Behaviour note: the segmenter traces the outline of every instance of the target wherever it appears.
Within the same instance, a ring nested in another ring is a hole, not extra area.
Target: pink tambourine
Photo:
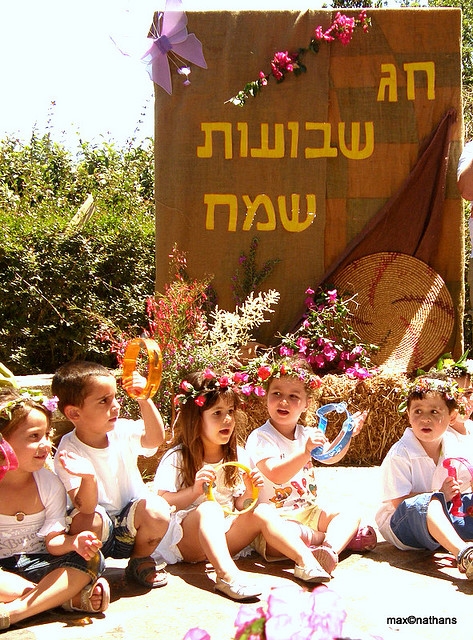
[[[8,442],[7,442],[0,433],[0,456],[3,457],[3,461],[0,465],[0,481],[2,480],[7,472],[18,468],[18,460],[15,453],[13,449]]]

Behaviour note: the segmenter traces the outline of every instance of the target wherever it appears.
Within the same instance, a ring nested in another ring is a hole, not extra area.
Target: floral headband
[[[403,399],[398,408],[399,413],[406,411],[408,399],[415,394],[425,394],[429,392],[434,392],[443,395],[446,400],[457,400],[461,392],[461,390],[458,385],[453,379],[448,377],[440,378],[431,377],[427,374],[416,378],[412,383],[406,386],[402,393]]]
[[[468,349],[456,363],[450,353],[445,354],[440,357],[433,371],[442,372],[454,378],[459,378],[468,375],[473,375],[473,359],[467,359],[468,353]]]
[[[270,363],[261,365],[257,370],[257,374],[258,382],[265,383],[273,378],[280,378],[286,376],[290,376],[298,379],[303,382],[306,387],[312,390],[320,388],[322,383],[320,377],[317,375],[312,373],[304,367],[298,365],[289,361],[280,361],[278,362]]]
[[[237,393],[242,393],[248,396],[255,391],[253,386],[248,383],[249,378],[248,374],[239,371],[232,373],[219,375],[209,368],[204,371],[203,378],[209,381],[205,388],[200,389],[196,389],[189,381],[184,379],[179,386],[180,392],[175,396],[174,400],[175,406],[186,404],[188,400],[192,400],[200,407],[204,406],[207,400],[207,396],[211,393],[219,389],[223,391],[227,389],[231,388]]]
[[[44,395],[41,390],[34,389],[20,388],[18,391],[19,396],[3,404],[0,408],[0,418],[10,421],[12,418],[12,412],[17,408],[24,405],[28,402],[32,402],[41,405],[50,412],[54,412],[57,408],[58,402],[58,398],[55,396],[51,398]]]

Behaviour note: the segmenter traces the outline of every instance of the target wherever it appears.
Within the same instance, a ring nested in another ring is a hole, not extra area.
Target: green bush
[[[88,358],[115,367],[116,361],[101,338],[102,328],[113,326],[130,332],[139,331],[146,323],[145,298],[154,293],[154,272],[155,240],[153,182],[153,148],[151,141],[143,147],[116,148],[113,143],[105,143],[100,147],[83,143],[77,156],[52,141],[49,135],[39,137],[34,132],[28,145],[10,137],[0,142],[0,218],[4,239],[0,251],[0,359],[18,375],[39,372],[51,373],[62,363],[73,358]],[[90,220],[68,228],[70,221],[89,194],[94,198],[95,210]]]

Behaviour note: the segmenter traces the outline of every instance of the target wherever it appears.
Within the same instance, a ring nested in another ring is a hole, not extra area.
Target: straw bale
[[[305,424],[317,424],[315,412],[318,407],[329,403],[346,402],[349,413],[369,411],[363,428],[359,434],[351,440],[350,448],[340,464],[344,466],[372,466],[379,465],[392,444],[398,440],[408,425],[406,415],[398,413],[398,406],[401,400],[401,389],[407,381],[407,375],[383,371],[365,380],[354,380],[342,375],[328,374],[322,378],[322,384],[304,417]],[[247,401],[245,408],[248,421],[238,436],[239,442],[243,447],[249,432],[262,425],[267,419],[266,399],[253,397]],[[148,478],[153,477],[158,463],[166,447],[162,447],[152,458],[139,458],[139,466],[142,473]],[[346,415],[333,413],[328,415],[327,436],[330,441],[335,438]]]

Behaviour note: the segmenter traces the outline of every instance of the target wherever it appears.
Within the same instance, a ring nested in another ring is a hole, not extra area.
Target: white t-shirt
[[[180,469],[182,465],[182,460],[181,447],[177,446],[166,453],[161,460],[157,469],[153,484],[155,492],[162,491],[177,492],[182,488],[180,478]],[[242,480],[236,487],[226,487],[224,480],[225,471],[223,468],[216,471],[216,480],[213,495],[215,499],[221,506],[231,510],[234,508],[234,498],[241,496],[245,491],[245,485]],[[238,461],[249,467],[249,460],[243,448],[237,447],[237,453]],[[190,510],[196,507],[206,499],[206,495],[202,494],[190,505],[185,510]],[[216,468],[221,462],[209,465]]]
[[[63,467],[59,460],[58,455],[60,451],[64,450],[75,453],[90,460],[94,467],[97,480],[98,494],[98,503],[111,515],[117,515],[131,501],[144,497],[149,491],[144,482],[137,465],[137,456],[141,455],[149,457],[155,453],[158,449],[144,449],[140,443],[144,430],[143,420],[133,420],[119,419],[113,430],[107,434],[108,440],[108,447],[101,449],[91,447],[85,444],[77,437],[75,429],[61,438],[54,461],[55,470],[68,492],[80,486],[81,478],[69,474]]]
[[[458,440],[451,434],[446,432],[443,437],[441,453],[437,464],[429,457],[409,426],[398,442],[393,445],[386,455],[381,465],[381,470],[383,502],[375,517],[380,532],[384,539],[401,549],[409,549],[410,547],[403,545],[392,532],[390,526],[390,521],[395,509],[391,501],[398,498],[412,494],[428,493],[438,491],[447,476],[447,471],[443,464],[444,459],[450,457],[457,457],[461,455],[458,445]]]
[[[43,511],[30,515],[26,515],[20,523],[15,516],[0,515],[0,559],[23,553],[47,553],[45,542],[45,537],[52,532],[59,532],[66,531],[66,493],[62,484],[55,474],[46,468],[42,468],[38,471],[32,473],[37,486],[40,499],[44,507]]]
[[[317,489],[315,479],[315,470],[310,460],[297,474],[286,483],[278,484],[272,482],[264,476],[264,488],[260,489],[260,501],[272,504],[279,509],[281,513],[287,514],[305,508],[312,507],[317,504]],[[298,424],[295,429],[294,439],[290,440],[278,432],[268,420],[265,424],[251,432],[248,437],[245,448],[250,457],[252,466],[256,466],[262,460],[269,458],[277,458],[282,460],[291,456],[300,451],[307,441],[307,432],[309,428]]]

